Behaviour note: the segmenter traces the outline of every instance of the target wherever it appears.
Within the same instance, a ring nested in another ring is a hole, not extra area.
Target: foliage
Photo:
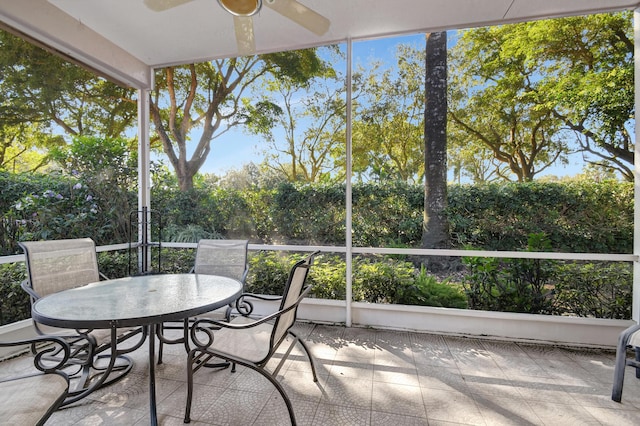
[[[271,252],[260,252],[253,254],[249,257],[249,273],[247,279],[246,291],[257,294],[274,295],[282,295],[291,267],[295,262],[289,257],[279,253]]]
[[[397,303],[401,304],[465,309],[467,306],[467,297],[460,285],[452,283],[447,280],[439,281],[437,277],[428,273],[423,265],[419,272],[415,277],[414,283],[405,288],[401,288]]]
[[[634,44],[633,11],[625,11],[617,13],[599,14],[535,22],[530,23],[529,37],[523,49],[532,50],[532,56],[549,68],[549,78],[541,83],[539,89],[545,102],[555,107],[554,113],[564,122],[565,126],[581,135],[579,141],[581,151],[595,155],[593,163],[621,173],[629,181],[633,181],[634,143],[633,119],[635,106],[634,93]],[[513,40],[514,43],[524,43],[524,40]]]
[[[449,188],[449,205],[447,213],[451,225],[450,229],[454,248],[468,245],[487,250],[518,250],[526,246],[529,234],[544,233],[555,250],[563,252],[628,253],[632,252],[633,218],[633,184],[610,181],[596,183],[589,181],[572,181],[559,183],[544,183],[534,182],[521,184],[456,185]]]
[[[345,78],[331,69],[319,75],[301,82],[273,77],[253,89],[255,94],[252,100],[246,100],[246,108],[254,118],[247,123],[247,131],[261,136],[266,141],[265,156],[262,165],[291,182],[343,181],[345,176],[344,163],[336,160],[335,153],[343,150],[345,121]],[[335,65],[344,59],[342,55],[332,58]]]
[[[559,267],[555,277],[555,296],[554,305],[557,313],[585,317],[620,319],[630,319],[632,312],[632,266],[627,264],[603,263],[567,263]]]
[[[54,129],[69,135],[102,135],[109,138],[121,136],[135,122],[137,115],[137,102],[133,99],[134,91],[128,88],[120,87],[97,76],[93,73],[5,31],[0,31],[0,68],[2,76],[0,80],[0,91],[3,95],[3,99],[0,103],[0,121],[4,127],[23,124],[38,125],[38,131],[44,134]]]
[[[200,225],[194,224],[188,224],[188,225],[181,227],[175,225],[171,225],[164,230],[163,238],[165,241],[176,242],[192,242],[196,243],[201,239],[220,239],[222,235],[204,230]]]
[[[477,183],[498,177],[526,182],[552,164],[566,161],[566,155],[574,150],[587,153],[591,162],[620,171],[627,180],[633,179],[633,139],[632,120],[634,108],[633,34],[632,11],[553,19],[465,30],[451,51],[450,131],[453,142],[450,153],[458,168],[457,173],[467,174]]]
[[[633,229],[633,184],[611,181],[597,182],[581,180],[575,181],[517,184],[451,185],[448,190],[448,217],[453,247],[461,248],[469,245],[486,250],[519,250],[526,246],[529,234],[544,232],[555,250],[564,252],[631,253]],[[344,244],[345,186],[337,184],[281,184],[275,187],[250,186],[242,188],[227,188],[214,183],[205,183],[189,192],[179,192],[171,182],[154,181],[152,189],[153,209],[161,214],[167,240],[191,233],[191,241],[198,235],[213,235],[225,238],[247,238],[255,242],[340,245]],[[57,175],[14,175],[0,172],[0,184],[4,188],[0,198],[0,208],[4,213],[0,228],[2,249],[5,254],[19,253],[16,241],[29,235],[48,235],[91,236],[100,244],[128,242],[128,237],[120,237],[113,231],[113,222],[128,221],[129,212],[112,204],[112,198],[98,198],[85,187],[73,189],[80,182],[74,178]],[[357,184],[353,185],[353,243],[357,246],[402,247],[419,247],[423,220],[423,187],[399,182]],[[26,206],[26,197],[31,197],[42,215],[63,217],[52,222],[31,224],[33,211],[16,211],[15,206],[21,199]],[[55,197],[42,197],[47,190],[55,193]],[[90,212],[94,202],[97,206],[97,214]],[[123,216],[116,220],[109,215]],[[82,212],[90,219],[83,220]],[[56,199],[60,193],[64,200]]]
[[[416,273],[413,263],[387,257],[370,258],[358,256],[353,260],[353,300],[374,303],[393,303],[466,308],[466,298],[460,289],[446,282],[441,282],[424,271]],[[247,288],[250,293],[277,295],[282,293],[290,267],[304,255],[289,256],[273,252],[261,252],[250,255],[250,264]],[[342,256],[324,254],[316,258],[308,279],[312,287],[312,297],[336,300],[344,300],[346,293],[346,262]]]
[[[134,148],[136,142],[118,138],[101,138],[90,136],[79,136],[74,138],[70,144],[51,150],[51,156],[63,169],[68,175],[73,176],[90,192],[92,200],[103,200],[100,204],[102,214],[110,219],[109,227],[118,241],[126,240],[129,232],[128,225],[128,213],[137,209],[133,192],[137,186],[137,152]]]
[[[189,273],[195,264],[195,249],[186,249],[162,248],[161,253],[161,265],[160,272],[173,273]]]
[[[581,180],[555,183],[500,184],[450,187],[448,214],[456,248],[471,243],[477,248],[500,250],[542,250],[629,253],[632,245],[633,184],[608,181],[597,183]],[[339,245],[344,242],[344,186],[335,184],[282,184],[274,188],[251,184],[235,188],[222,187],[218,181],[201,180],[191,192],[179,192],[170,180],[153,182],[154,209],[160,210],[165,228],[164,241],[175,239],[194,241],[204,236],[249,238],[252,242]],[[527,260],[467,259],[466,282],[470,306],[487,309],[547,312],[557,314],[622,317],[628,314],[626,265],[608,268],[583,264],[565,272],[560,262]],[[5,254],[20,253],[16,242],[23,239],[80,237],[89,236],[104,244],[125,242],[110,229],[110,218],[102,213],[102,199],[87,200],[88,190],[76,178],[62,175],[15,175],[0,172],[0,204],[5,210],[1,224]],[[354,184],[354,244],[362,246],[397,247],[419,247],[422,220],[422,187],[401,182]],[[354,257],[353,300],[377,303],[428,304],[434,306],[461,306],[457,285],[446,280],[441,282],[402,256]],[[279,294],[295,257],[268,252],[251,254],[251,270],[247,285],[251,291]],[[325,255],[318,259],[310,277],[315,297],[344,299],[346,265],[343,257]],[[193,264],[193,249],[164,249],[162,253],[162,272],[187,272]],[[127,252],[99,254],[100,267],[110,278],[128,274],[129,261]],[[544,234],[544,239],[532,240],[532,234]],[[97,205],[97,214],[92,213],[93,203]]]
[[[469,274],[464,277],[463,282],[464,289],[469,301],[469,308],[476,309],[505,312],[540,313],[550,313],[552,301],[551,280],[554,275],[555,262],[541,259],[509,259],[466,257],[462,261],[469,269]],[[550,244],[543,234],[532,234],[529,238],[527,251],[549,251]]]
[[[344,242],[344,222],[345,208],[344,189],[342,185],[320,184],[316,185],[302,184],[296,185],[287,183],[280,185],[274,195],[270,213],[276,226],[271,236],[273,238],[282,238],[289,243],[324,244],[337,241]]]
[[[393,303],[398,300],[402,289],[410,285],[413,280],[414,267],[412,263],[393,259],[382,258],[378,259],[361,258],[354,259],[352,285],[353,301],[364,301],[372,303]]]
[[[204,163],[211,151],[211,140],[233,127],[244,126],[264,119],[264,113],[271,114],[273,107],[257,108],[248,108],[252,103],[245,101],[245,91],[260,78],[271,75],[277,80],[285,80],[301,83],[330,70],[330,65],[323,62],[316,53],[316,48],[296,51],[280,52],[266,55],[232,58],[179,66],[172,66],[157,70],[156,87],[151,98],[150,113],[159,141],[175,172],[181,190],[186,191],[193,188],[193,178]],[[196,129],[201,131],[193,149],[187,150],[187,145]],[[267,102],[259,104],[265,106]]]
[[[355,98],[354,105],[353,138],[353,170],[357,179],[362,180],[368,178],[381,181],[390,180],[399,180],[409,183],[422,182],[424,175],[424,150],[425,54],[423,49],[404,44],[397,46],[395,54],[396,67],[384,69],[382,63],[369,64],[367,70],[358,70],[354,77],[354,85],[360,92]]]
[[[131,275],[130,270],[130,263],[135,263],[137,258],[135,253],[130,253],[128,251],[113,251],[97,253],[98,266],[100,272],[110,279],[122,278]]]
[[[33,193],[23,196],[14,203],[5,214],[5,220],[12,221],[17,224],[16,235],[20,240],[41,240],[61,238],[85,237],[90,236],[99,241],[104,241],[103,237],[109,232],[109,225],[100,220],[98,204],[86,187],[78,182],[72,185],[70,181],[67,187],[58,187],[59,191],[47,189],[39,193]],[[98,226],[86,226],[93,223]]]
[[[0,264],[0,296],[2,294],[0,306],[0,325],[3,325],[29,318],[31,313],[30,302],[28,295],[21,287],[20,284],[26,277],[24,263],[16,263],[14,264]]]
[[[346,296],[346,264],[344,257],[324,254],[321,261],[316,261],[311,271],[309,279],[313,284],[312,295],[317,298],[335,300],[345,300]]]
[[[545,78],[552,78],[522,45],[512,39],[525,39],[529,23],[477,28],[463,31],[451,52],[450,110],[449,115],[451,125],[452,155],[457,145],[461,151],[470,144],[482,154],[478,157],[473,154],[468,158],[458,158],[458,164],[471,171],[480,169],[475,164],[479,158],[489,157],[483,153],[491,153],[492,167],[488,171],[508,180],[514,179],[520,182],[531,181],[534,176],[558,161],[565,161],[569,150],[567,138],[562,131],[562,123],[553,113],[552,108],[540,99],[538,87]],[[473,176],[484,180],[486,176]]]
[[[10,171],[14,173],[29,172],[33,172],[37,170],[45,170],[48,159],[48,154],[47,150],[64,143],[64,139],[59,136],[54,136],[45,131],[43,124],[39,123],[34,124],[22,123],[11,125],[3,122],[0,126],[0,170]]]

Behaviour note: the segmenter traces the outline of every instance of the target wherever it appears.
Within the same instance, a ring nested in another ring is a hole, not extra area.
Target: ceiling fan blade
[[[312,32],[318,35],[324,35],[328,30],[331,22],[325,17],[307,7],[295,0],[264,0],[264,5],[272,9],[302,26]]]
[[[233,16],[237,46],[239,55],[243,56],[252,55],[255,53],[255,39],[253,29],[253,21],[251,17],[247,17]]]
[[[144,0],[144,4],[150,9],[157,12],[161,12],[172,8],[191,1],[193,0]]]

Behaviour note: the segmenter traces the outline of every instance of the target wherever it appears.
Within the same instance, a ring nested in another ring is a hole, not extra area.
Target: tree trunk
[[[422,240],[422,248],[447,248],[449,244],[448,222],[444,212],[447,205],[447,135],[446,131],[447,121],[447,39],[446,32],[428,33],[426,37],[425,114],[425,177],[424,220]]]

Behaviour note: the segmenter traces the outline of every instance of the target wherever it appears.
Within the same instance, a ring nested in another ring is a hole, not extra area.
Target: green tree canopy
[[[304,50],[219,60],[176,67],[169,67],[159,70],[156,80],[156,88],[151,98],[151,116],[163,149],[175,171],[182,191],[193,188],[193,178],[210,154],[212,141],[233,127],[246,125],[252,121],[260,120],[265,113],[271,114],[275,108],[264,102],[259,108],[251,107],[246,101],[249,88],[263,77],[270,75],[276,79],[302,83],[315,76],[321,75],[330,67],[318,57],[315,49]],[[200,132],[192,149],[187,149],[190,139],[196,136],[196,130]]]
[[[452,51],[450,91],[451,106],[450,113],[453,152],[465,153],[464,148],[471,146],[486,159],[489,151],[493,157],[483,163],[490,166],[489,172],[504,178],[514,176],[519,181],[531,180],[538,173],[558,161],[565,161],[568,153],[578,150],[591,155],[590,159],[602,166],[613,167],[630,180],[634,141],[630,129],[633,112],[633,45],[631,12],[623,12],[530,22],[504,26],[480,28],[464,31]],[[475,173],[484,169],[478,165],[478,157],[462,157],[453,162]]]
[[[363,77],[361,95],[354,107],[353,138],[353,170],[356,175],[377,179],[390,179],[408,182],[420,182],[424,175],[423,139],[424,125],[424,93],[425,55],[424,50],[408,45],[398,45],[395,54],[397,68],[382,69],[383,64],[379,63],[370,64],[369,69]]]
[[[134,124],[137,118],[137,104],[133,96],[133,90],[109,82],[82,68],[6,32],[0,30],[0,91],[3,95],[0,105],[0,121],[5,125],[23,125],[27,123],[39,126],[41,131],[50,131],[57,134],[65,133],[71,135],[98,135],[109,138],[123,136],[124,132]]]

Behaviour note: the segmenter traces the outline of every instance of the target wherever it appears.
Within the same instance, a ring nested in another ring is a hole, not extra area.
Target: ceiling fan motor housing
[[[218,0],[218,3],[227,11],[232,15],[245,17],[254,15],[259,12],[262,6],[262,0]]]

